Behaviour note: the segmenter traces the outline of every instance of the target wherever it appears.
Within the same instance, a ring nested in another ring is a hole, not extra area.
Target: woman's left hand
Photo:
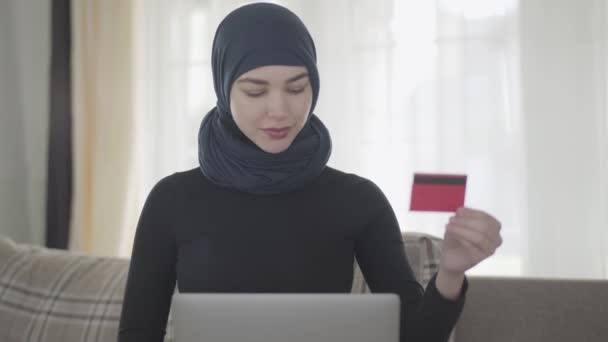
[[[485,259],[494,254],[495,250],[502,244],[502,239],[500,235],[501,223],[490,215],[482,211],[476,210],[470,208],[462,207],[457,210],[447,223],[441,252],[440,267],[443,271],[452,274],[462,274]]]

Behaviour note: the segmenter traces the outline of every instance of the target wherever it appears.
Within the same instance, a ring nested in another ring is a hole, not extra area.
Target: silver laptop
[[[173,298],[173,322],[175,342],[399,342],[399,297],[394,294],[176,294]]]

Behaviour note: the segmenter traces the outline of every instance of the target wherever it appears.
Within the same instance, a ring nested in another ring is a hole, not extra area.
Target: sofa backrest
[[[19,245],[7,239],[0,237],[0,341],[25,341],[29,342],[48,341],[74,342],[78,341],[107,342],[116,341],[118,327],[129,264],[128,259],[99,257],[27,245]],[[414,233],[406,233],[403,237],[405,250],[418,281],[425,286],[437,269],[441,239],[429,235]],[[352,293],[369,293],[369,289],[356,263],[352,291]],[[173,334],[170,313],[165,342],[173,341]]]
[[[608,280],[544,279],[532,278],[484,277],[469,277],[469,286],[465,307],[455,330],[456,341],[479,342],[491,341],[496,342],[561,342],[584,341],[595,342],[608,341]]]

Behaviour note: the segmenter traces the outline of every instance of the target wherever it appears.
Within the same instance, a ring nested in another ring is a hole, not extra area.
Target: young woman
[[[447,224],[440,268],[424,291],[415,278],[405,255],[398,224],[390,204],[379,188],[369,180],[327,167],[332,145],[329,132],[313,112],[319,93],[319,81],[314,43],[305,26],[295,14],[278,5],[259,3],[238,8],[227,16],[218,27],[213,44],[212,63],[217,105],[203,119],[199,135],[199,168],[170,175],[159,182],[150,193],[138,223],[120,323],[119,341],[162,341],[176,281],[180,292],[350,293],[355,257],[372,291],[395,293],[401,297],[401,340],[409,342],[446,341],[462,310],[467,286],[464,272],[492,254],[501,243],[499,222],[485,212],[461,207]]]

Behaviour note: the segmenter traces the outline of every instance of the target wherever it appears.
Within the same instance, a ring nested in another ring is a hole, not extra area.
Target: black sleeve
[[[401,300],[401,321],[400,342],[446,342],[462,311],[464,304],[464,295],[468,286],[466,278],[459,298],[454,301],[444,298],[435,287],[436,273],[432,278],[425,291],[416,280],[405,253],[399,225],[390,204],[380,190],[374,184],[368,199],[375,202],[368,202],[377,209],[357,239],[355,252],[357,261],[372,292],[398,294]]]
[[[171,301],[176,281],[176,246],[174,232],[171,221],[174,200],[169,182],[166,178],[158,183],[149,194],[139,219],[135,236],[120,321],[118,337],[118,342],[162,342],[164,338]]]

